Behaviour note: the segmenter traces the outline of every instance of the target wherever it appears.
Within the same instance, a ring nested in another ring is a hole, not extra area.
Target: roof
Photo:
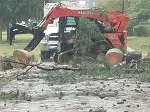
[[[65,1],[61,1],[61,3],[65,5],[67,8],[74,9],[88,9],[88,4],[80,4],[77,2]],[[50,11],[52,7],[60,3],[58,2],[54,3],[46,3],[44,6],[44,14],[45,14]]]

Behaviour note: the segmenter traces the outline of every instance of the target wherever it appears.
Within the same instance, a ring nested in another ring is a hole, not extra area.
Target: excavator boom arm
[[[54,19],[62,17],[78,17],[82,18],[81,17],[85,18],[96,19],[96,20],[101,22],[104,23],[105,26],[110,25],[110,23],[114,25],[113,26],[114,30],[119,31],[123,31],[125,28],[128,22],[129,18],[129,17],[119,12],[112,12],[101,9],[70,9],[66,7],[63,5],[58,5],[54,7],[53,7],[51,11],[44,17],[42,21],[39,25],[41,27],[42,27],[46,28],[48,24],[51,24],[52,23]]]
[[[96,20],[102,23],[106,26],[110,26],[114,32],[123,32],[127,25],[129,19],[128,16],[125,15],[119,12],[112,12],[101,9],[72,9],[67,8],[64,4],[59,4],[55,6],[47,13],[43,19],[37,26],[34,30],[33,28],[33,33],[34,37],[31,41],[25,48],[25,50],[30,51],[34,49],[40,42],[44,36],[45,34],[43,33],[46,28],[47,28],[48,24],[52,24],[53,22],[56,18],[67,17],[72,17],[87,18],[91,19]]]

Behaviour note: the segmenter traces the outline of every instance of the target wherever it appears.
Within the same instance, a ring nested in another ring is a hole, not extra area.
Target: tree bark
[[[2,44],[2,27],[0,25],[0,44]]]
[[[122,13],[125,13],[125,2],[126,1],[122,0]]]
[[[9,22],[7,22],[7,42],[9,42],[10,34],[9,36],[10,31]]]

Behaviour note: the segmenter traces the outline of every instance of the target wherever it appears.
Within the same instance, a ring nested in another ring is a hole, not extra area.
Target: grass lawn
[[[128,42],[128,46],[131,47],[131,48],[141,52],[146,53],[150,52],[150,37],[136,37],[132,36],[134,37],[129,37]]]
[[[15,42],[14,40],[13,45],[10,46],[8,42],[6,40],[7,35],[6,32],[3,32],[3,42],[4,43],[0,44],[0,55],[3,56],[8,55],[12,55],[15,48],[16,49],[23,49],[30,41],[33,37],[33,35],[29,34],[19,34],[15,36]],[[131,36],[133,37],[129,37],[128,42],[128,46],[134,49],[144,53],[148,53],[150,50],[150,37],[135,37]],[[31,51],[31,56],[32,54],[37,58],[35,59],[40,58],[40,51],[41,47],[42,46],[38,45],[35,50]],[[144,45],[149,45],[147,46],[142,46]]]
[[[23,49],[30,41],[33,37],[33,35],[29,34],[19,34],[15,36],[15,42],[14,40],[13,45],[9,45],[9,43],[5,40],[7,40],[7,36],[6,32],[3,32],[2,36],[4,36],[2,38],[3,42],[4,43],[0,44],[0,55],[2,56],[11,55],[12,56],[14,50],[17,49]],[[40,57],[40,47],[41,49],[40,45],[38,45],[35,50],[31,51],[31,53],[29,54],[36,56],[34,57],[38,57],[36,59]]]
[[[98,63],[96,63],[96,64],[91,61],[92,62],[88,63],[90,62],[83,64],[86,65],[84,70],[83,68],[82,74],[94,75],[95,76],[101,75],[101,77],[111,77],[123,75],[124,77],[132,75],[132,77],[133,77],[139,80],[144,81],[150,82],[150,76],[149,63],[144,64],[146,63],[140,64],[139,63],[138,68],[145,68],[143,69],[147,72],[141,72],[143,73],[139,75],[139,73],[135,72],[133,76],[133,73],[128,73],[126,74],[122,73],[122,68],[125,69],[121,66],[120,66],[121,68],[117,67],[114,69],[114,67],[112,67],[106,66],[106,68],[100,67]],[[13,44],[11,47],[9,44],[6,40],[6,36],[7,36],[5,32],[3,34],[3,44],[0,44],[0,56],[3,55],[5,56],[12,55],[14,49],[23,49],[30,41],[33,37],[31,34],[24,34],[16,35],[15,40],[13,43]],[[140,51],[144,51],[142,52],[147,53],[148,51],[148,47],[140,47],[143,45],[149,45],[150,43],[150,37],[129,37],[128,42],[128,46],[134,49]],[[33,54],[36,60],[40,58],[40,53],[41,47],[42,46],[38,45],[35,50],[34,49],[31,53],[31,55]],[[71,78],[70,77],[70,73],[69,76],[67,74],[67,77]],[[76,72],[77,74],[79,73],[77,72]],[[69,80],[68,78],[66,79]],[[91,67],[92,65],[92,69]]]

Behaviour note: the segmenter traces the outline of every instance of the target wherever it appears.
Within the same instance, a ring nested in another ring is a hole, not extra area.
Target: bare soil
[[[22,70],[15,70],[0,72],[1,81],[0,86],[0,94],[4,93],[8,93],[15,92],[17,91],[19,97],[11,99],[7,98],[8,99],[2,99],[2,95],[0,102],[0,112],[150,112],[150,83],[139,82],[129,78],[123,79],[108,78],[104,80],[97,78],[90,78],[84,81],[71,83],[70,82],[63,84],[59,85],[54,83],[54,81],[49,81],[44,78],[49,74],[44,73],[40,70],[34,68],[29,71],[29,73],[22,76],[15,77],[16,73],[20,74]],[[57,82],[59,78],[55,80]],[[62,70],[58,72],[63,72]]]

